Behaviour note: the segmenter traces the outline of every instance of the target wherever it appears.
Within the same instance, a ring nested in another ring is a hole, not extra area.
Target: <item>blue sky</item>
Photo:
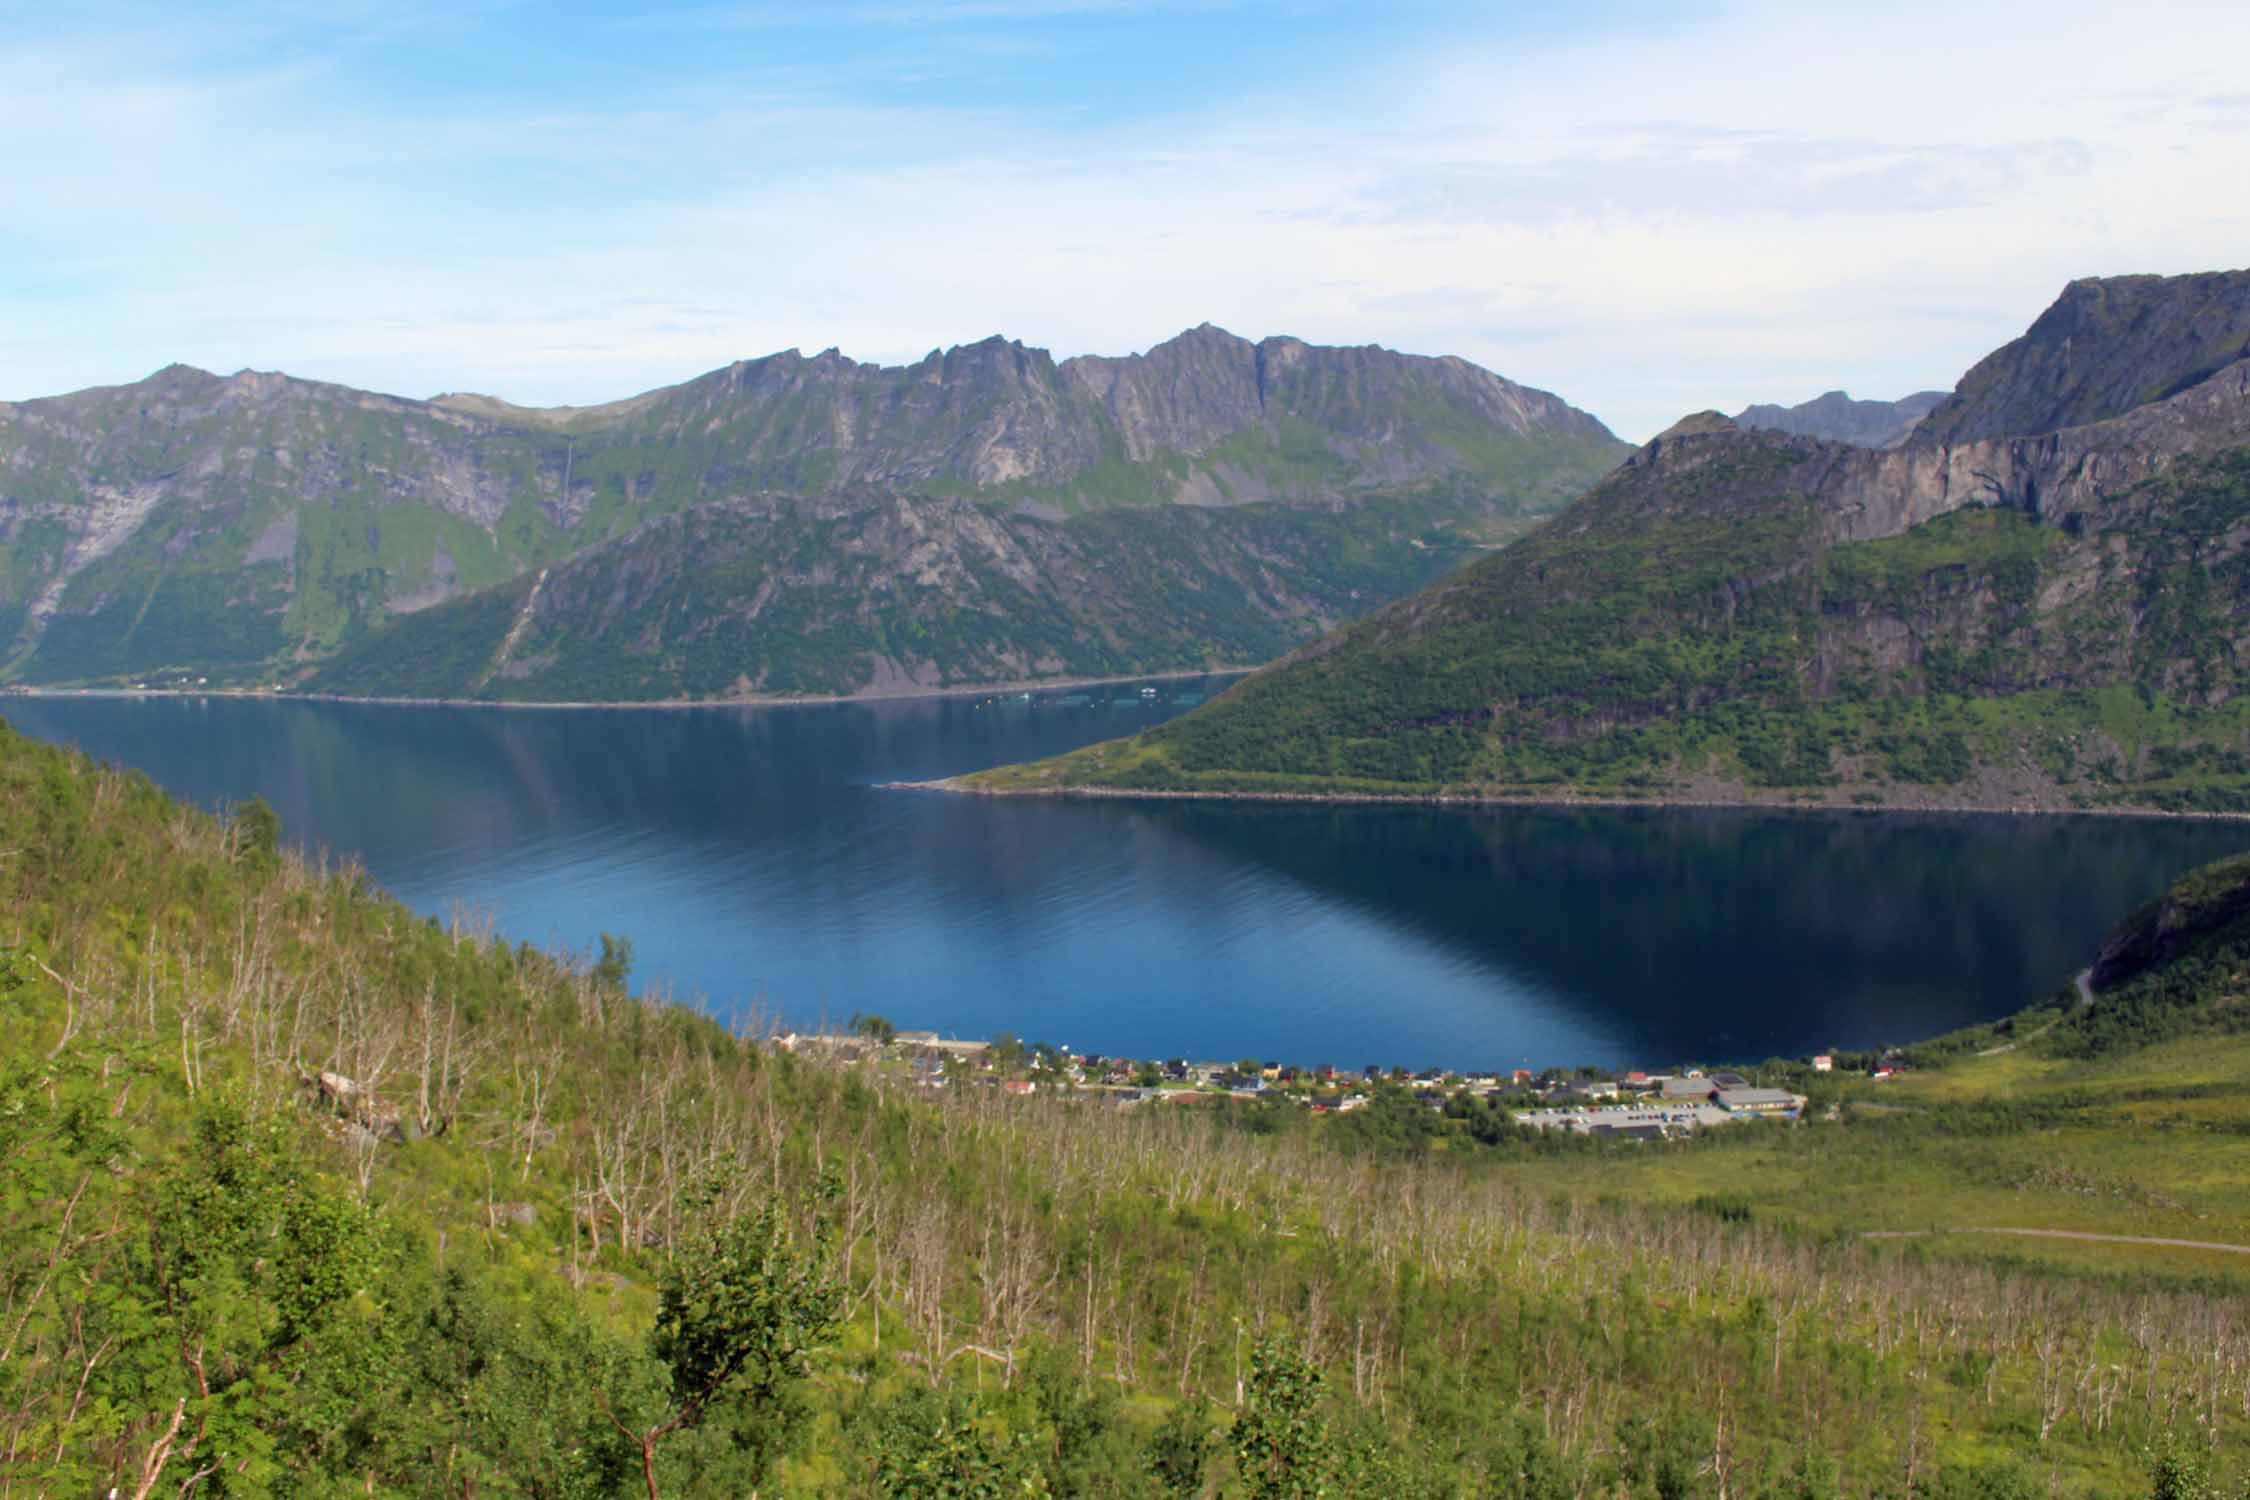
[[[1226,3],[1222,0],[729,0],[677,5],[443,3],[92,4],[0,22],[0,115],[9,211],[0,217],[0,400],[134,379],[168,362],[275,369],[416,395],[473,388],[532,403],[602,401],[790,345],[891,362],[998,331],[1064,353],[1136,350],[1195,323],[1465,356],[1564,395],[1638,439],[1692,408],[1948,385],[1973,358],[2021,329],[2071,276],[2250,264],[2250,92],[2233,63],[2250,52],[2250,6],[2144,3],[2123,26],[2110,5],[1547,5]]]

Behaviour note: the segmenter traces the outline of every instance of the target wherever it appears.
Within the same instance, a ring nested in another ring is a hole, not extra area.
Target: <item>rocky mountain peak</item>
[[[1893,401],[1855,399],[1844,390],[1837,388],[1796,406],[1757,404],[1745,408],[1734,420],[1742,427],[1851,443],[1858,446],[1884,448],[1902,442],[1921,420],[1945,401],[1950,393],[1942,391],[1924,391]]]
[[[1916,429],[1914,443],[1933,444],[2038,435],[2113,418],[2185,391],[2250,353],[2250,269],[2177,276],[2142,275],[2074,280],[2023,335],[1983,359],[1963,377],[1957,393]]]
[[[1705,410],[1682,417],[1652,440],[1651,446],[1677,439],[1719,433],[1733,433],[1741,430],[1736,422],[1717,410]]]
[[[1013,374],[1052,369],[1055,361],[1047,350],[1027,346],[1022,341],[995,334],[977,342],[957,346],[947,351],[943,363],[949,375],[957,371],[988,371]]]
[[[224,386],[227,379],[195,366],[175,362],[128,386],[75,392],[61,400],[93,396],[106,389],[136,390],[145,395],[161,398],[204,397]]]
[[[1214,323],[1205,321],[1151,348],[1151,353],[1171,345],[1212,345],[1224,347],[1247,346],[1249,341]]]

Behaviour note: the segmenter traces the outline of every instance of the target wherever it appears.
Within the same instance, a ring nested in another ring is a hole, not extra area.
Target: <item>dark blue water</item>
[[[975,799],[878,787],[1056,752],[1161,720],[1190,689],[1162,683],[1156,705],[1120,688],[1077,706],[932,701],[775,709],[611,712],[384,707],[243,700],[12,699],[4,711],[25,733],[74,743],[207,804],[264,794],[297,836],[361,860],[377,880],[420,911],[480,910],[510,937],[587,949],[605,929],[635,940],[638,979],[723,1013],[840,1020],[862,1011],[964,1037],[1003,1032],[1106,1053],[1366,1064],[1672,1063],[1911,1039],[2017,1008],[2082,966],[2105,927],[2182,870],[2250,843],[2250,828],[2151,821],[1683,811],[1494,811]]]

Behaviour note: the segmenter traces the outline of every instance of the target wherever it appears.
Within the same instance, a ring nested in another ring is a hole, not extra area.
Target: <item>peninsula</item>
[[[1427,589],[1313,642],[1178,721],[1048,761],[961,778],[956,788],[982,792],[1776,804],[2234,813],[2250,808],[2250,671],[2240,649],[2250,627],[2250,272],[2078,281],[2021,337],[1985,359],[1895,447],[1882,449],[1741,426],[1714,412],[1688,418],[1646,445],[1550,523]]]

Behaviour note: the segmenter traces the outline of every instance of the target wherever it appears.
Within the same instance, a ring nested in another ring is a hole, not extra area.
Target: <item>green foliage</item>
[[[281,826],[278,814],[261,796],[254,796],[236,808],[230,821],[230,832],[235,846],[236,858],[257,867],[270,867],[279,859]]]
[[[2004,1461],[1959,1464],[1946,1466],[1922,1492],[1934,1500],[2036,1500],[2041,1490],[2032,1475],[2019,1465]]]
[[[392,1309],[402,1325],[396,1340],[401,1356],[364,1404],[369,1417],[389,1419],[367,1431],[369,1466],[395,1473],[450,1471],[463,1487],[486,1493],[594,1500],[625,1495],[640,1482],[636,1453],[618,1441],[593,1382],[618,1379],[632,1357],[622,1346],[599,1332],[572,1300],[531,1296],[508,1276],[417,1263],[393,1280]]]
[[[2158,1456],[2150,1466],[2150,1500],[2237,1500],[2250,1493],[2250,1472],[2245,1472],[2241,1483],[2230,1489],[2194,1456],[2176,1452],[2168,1452]]]
[[[1144,1457],[1147,1472],[1155,1481],[1162,1496],[1191,1497],[1203,1493],[1206,1472],[1222,1447],[1210,1417],[1199,1401],[1182,1401],[1175,1404],[1162,1423],[1149,1436]]]
[[[601,984],[613,990],[623,990],[629,980],[633,964],[633,944],[631,938],[606,932],[599,933],[600,957],[593,967],[593,977]]]
[[[1185,1105],[1091,1108],[1083,1097],[1007,1101],[972,1080],[925,1090],[882,1058],[851,1067],[809,1063],[683,1010],[632,998],[597,965],[422,921],[348,873],[245,860],[229,827],[175,806],[147,783],[0,731],[0,893],[14,922],[0,960],[0,1297],[0,1435],[21,1493],[247,1496],[735,1496],[1304,1494],[1714,1497],[1721,1463],[1732,1494],[1824,1500],[1872,1475],[1963,1485],[1998,1458],[2027,1465],[2068,1500],[2121,1491],[2169,1439],[2241,1443],[2240,1372],[2213,1357],[2227,1300],[1906,1256],[1804,1233],[1765,1209],[1774,1180],[1799,1171],[1854,1201],[1882,1196],[1867,1161],[1921,1152],[1963,1177],[2083,1131],[2093,1095],[1985,1096],[1642,1153],[1527,1138],[1482,1101],[1440,1113],[1400,1088],[1348,1117],[1245,1102],[1244,1125]],[[1751,1217],[1603,1202],[1638,1161],[1758,1203]],[[2112,1413],[2065,1411],[2039,1439],[2054,1370],[2136,1382]],[[2177,1088],[2126,1105],[2197,1111],[2222,1098]],[[1271,1332],[1244,1350],[1229,1328]]]
[[[2250,448],[2199,457],[2065,518],[2002,508],[1963,508],[1884,540],[1831,544],[1798,486],[1800,452],[1780,437],[1708,437],[1696,463],[1625,465],[1555,523],[1153,732],[971,780],[1001,790],[1098,786],[1150,791],[1476,797],[1729,795],[1861,804],[1975,797],[2060,806],[2137,806],[2179,811],[2250,810],[2250,704],[2228,643],[2250,625],[2250,557],[2228,543],[2250,511]],[[1998,794],[1978,785],[1987,772],[2013,784]]]
[[[2097,1004],[2072,1008],[2046,1035],[2041,1045],[2065,1056],[2091,1058],[2136,1050],[2185,1035],[2250,1031],[2250,1007],[2241,1002],[2250,974],[2250,856],[2236,856],[2192,872],[2121,925],[2105,944]]]
[[[810,1244],[800,1248],[777,1202],[769,1201],[754,1215],[713,1212],[722,1199],[738,1196],[744,1183],[730,1168],[720,1168],[699,1185],[688,1204],[692,1224],[674,1248],[662,1278],[649,1351],[668,1380],[669,1397],[655,1413],[644,1410],[630,1427],[606,1406],[614,1427],[640,1451],[649,1500],[659,1500],[656,1449],[660,1440],[699,1431],[716,1409],[732,1407],[741,1429],[735,1443],[756,1455],[747,1476],[756,1483],[780,1446],[776,1429],[792,1413],[786,1400],[793,1386],[810,1374],[810,1357],[835,1339],[844,1300],[830,1264],[834,1227],[827,1210],[837,1188],[824,1181]]]
[[[1431,1143],[1449,1132],[1439,1116],[1416,1099],[1406,1087],[1388,1081],[1373,1088],[1367,1105],[1332,1121],[1332,1134],[1349,1149],[1410,1156],[1426,1154]]]
[[[1245,1406],[1231,1434],[1235,1470],[1248,1500],[1314,1500],[1335,1491],[1338,1460],[1335,1442],[1321,1408],[1322,1376],[1318,1368],[1269,1337],[1261,1337],[1252,1348]]]
[[[277,1120],[253,1121],[239,1106],[221,1104],[204,1113],[198,1124],[197,1153],[169,1180],[154,1227],[159,1280],[177,1316],[192,1328],[247,1316],[257,1323],[256,1347],[286,1348],[311,1335],[338,1304],[371,1282],[381,1264],[374,1229],[365,1209],[303,1171],[288,1132]],[[205,1342],[197,1330],[184,1335],[192,1344]]]
[[[1009,1433],[1001,1423],[981,1412],[977,1402],[957,1394],[949,1397],[918,1391],[886,1412],[874,1441],[874,1493],[909,1500],[1005,1500],[1048,1493],[1029,1433]]]
[[[529,595],[530,579],[518,579],[389,623],[384,628],[351,638],[324,663],[308,685],[313,690],[350,696],[464,698],[476,695],[491,678],[498,651]]]
[[[769,1402],[785,1384],[806,1375],[809,1356],[834,1338],[842,1299],[828,1263],[834,1228],[824,1209],[811,1244],[800,1250],[777,1205],[769,1202],[753,1216],[729,1215],[699,1225],[683,1239],[663,1278],[651,1349],[669,1372],[678,1425],[692,1427],[703,1409],[722,1396],[743,1398],[753,1405]],[[715,1200],[719,1183],[704,1189]]]

